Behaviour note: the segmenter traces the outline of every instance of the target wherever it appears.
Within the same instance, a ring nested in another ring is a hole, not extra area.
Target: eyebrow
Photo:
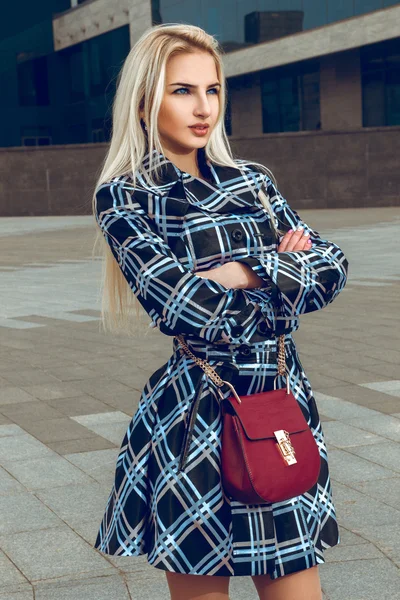
[[[171,86],[178,85],[192,88],[196,88],[199,86],[191,84],[182,82],[178,82],[176,83],[172,83],[168,85]],[[206,87],[211,87],[220,86],[222,85],[218,82],[211,84],[208,86]]]

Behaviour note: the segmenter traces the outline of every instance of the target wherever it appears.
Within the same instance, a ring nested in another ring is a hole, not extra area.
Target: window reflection
[[[22,54],[17,57],[18,94],[20,106],[44,106],[49,104],[49,93],[48,70],[47,56],[42,56],[28,59]]]
[[[363,127],[400,125],[400,39],[395,39],[368,46],[361,49],[361,64],[363,107]]]
[[[320,129],[320,91],[319,62],[313,61],[262,71],[260,75],[262,107],[263,133],[308,130]]]

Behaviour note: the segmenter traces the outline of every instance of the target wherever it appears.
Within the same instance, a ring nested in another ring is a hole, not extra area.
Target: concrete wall
[[[107,0],[93,0],[68,11],[53,19],[54,50],[59,50],[97,36],[127,24],[130,26],[131,47],[135,43],[146,29],[152,25],[151,8],[151,0],[120,0],[116,3],[111,3]]]
[[[295,208],[340,208],[355,207],[400,206],[400,174],[398,168],[398,158],[400,151],[400,126],[380,128],[365,128],[361,130],[301,132],[291,133],[269,134],[257,138],[232,140],[231,144],[237,154],[246,158],[257,160],[272,170],[278,181],[278,186],[281,192]]]
[[[274,41],[258,44],[245,49],[229,52],[224,58],[225,72],[227,77],[235,76],[277,66],[357,48],[368,44],[399,37],[400,5],[351,18],[307,31],[288,36]]]
[[[359,49],[343,52],[320,58],[320,101],[322,130],[344,130],[350,128],[362,128],[362,95],[360,61],[360,54]]]
[[[0,148],[0,216],[76,215],[91,214],[91,198],[96,175],[100,173],[100,167],[108,144],[104,144],[58,145],[43,147],[26,147]]]
[[[400,206],[400,177],[397,158],[400,154],[400,127],[381,128],[366,128],[362,130],[302,132],[277,134],[232,139],[231,143],[236,156],[256,160],[270,168],[278,179],[278,188],[294,208],[333,208],[379,206]],[[0,149],[0,216],[74,215],[91,213],[91,201],[94,184],[107,148],[107,144],[84,144],[78,145]]]

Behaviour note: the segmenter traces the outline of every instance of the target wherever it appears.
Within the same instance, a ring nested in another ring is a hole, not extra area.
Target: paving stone
[[[331,548],[326,553],[326,563],[339,562],[345,562],[349,561],[371,559],[378,558],[385,559],[385,556],[373,543],[367,542],[362,544],[342,546],[342,544],[339,544]]]
[[[111,379],[109,377],[105,378],[90,379],[85,381],[75,382],[75,386],[79,384],[80,391],[85,393],[107,403],[109,399],[113,397],[116,394],[127,394],[130,398],[137,393],[127,386],[117,381]]]
[[[107,483],[112,480],[115,473],[116,465],[119,453],[119,448],[115,448],[111,449],[90,452],[69,454],[65,455],[66,459],[83,471],[88,474],[97,481],[101,483]]]
[[[59,382],[57,378],[39,369],[35,368],[29,369],[22,369],[18,371],[12,371],[3,375],[4,378],[9,381],[12,386],[18,386],[22,387],[28,385],[33,385],[46,383],[50,384]]]
[[[17,493],[26,492],[25,487],[20,484],[16,479],[0,466],[0,496],[16,494]]]
[[[396,477],[396,473],[379,465],[374,464],[367,460],[339,449],[330,449],[328,458],[330,466],[330,471],[334,479],[342,483],[351,484],[356,481],[368,481],[373,480],[376,486],[380,484],[378,480],[392,477]]]
[[[129,424],[130,418],[127,423],[121,422],[109,423],[105,424],[93,425],[89,429],[95,432],[100,436],[108,440],[117,446],[120,447],[127,430]]]
[[[339,546],[353,546],[359,544],[364,544],[369,542],[359,535],[347,529],[341,524],[339,523],[340,542]]]
[[[368,535],[371,525],[376,528],[389,525],[396,531],[400,526],[400,511],[382,503],[334,480],[333,487],[333,496],[339,521],[345,528],[364,537],[369,541],[375,541]]]
[[[46,400],[58,398],[64,398],[80,396],[83,395],[81,391],[68,382],[58,382],[60,383],[45,384],[28,386],[24,386],[25,393],[29,394],[31,400]],[[0,393],[0,404],[1,402],[1,391]]]
[[[8,463],[7,470],[29,490],[34,490],[50,488],[72,484],[92,483],[93,479],[74,466],[64,458],[60,456],[52,456]]]
[[[67,526],[63,526],[20,533],[16,533],[0,537],[0,545],[4,551],[28,579],[33,583],[43,580],[79,573],[91,573],[97,569],[112,571],[115,567],[110,567],[108,562],[94,549],[90,548],[88,544],[74,534]]]
[[[93,547],[97,538],[97,534],[101,524],[104,511],[110,490],[110,486],[100,488],[103,494],[100,498],[101,502],[105,499],[103,508],[100,507],[97,512],[98,516],[95,520],[93,516],[96,511],[92,511],[91,518],[89,521],[88,515],[84,514],[82,519],[79,519],[79,515],[75,515],[66,519],[67,522],[75,532],[89,543],[91,547]],[[107,560],[111,563],[114,564],[112,556],[107,556]],[[129,559],[134,557],[124,557]],[[71,524],[67,519],[70,518]],[[136,562],[135,560],[130,562]]]
[[[119,411],[104,413],[74,417],[72,418],[90,430],[120,446],[125,435],[128,425],[131,421],[131,417]]]
[[[154,568],[150,564],[149,567],[153,569],[150,576],[144,576],[141,572],[139,580],[137,573],[126,573],[125,578],[129,590],[133,600],[154,600],[159,598],[166,599],[170,597],[169,590],[165,574],[162,570]],[[254,585],[249,586],[248,578],[243,578],[243,584],[248,590],[250,586],[251,594],[247,598],[247,600],[255,600],[256,598]],[[233,589],[232,584],[235,578],[231,578],[230,583],[230,590]],[[236,600],[234,595],[230,594],[232,600]],[[131,557],[134,559],[142,557]]]
[[[23,390],[17,387],[13,387],[8,387],[0,388],[0,406],[12,404],[17,403],[22,403],[33,402],[36,400],[35,396],[29,393],[25,390]]]
[[[321,583],[329,599],[330,600],[377,600],[392,600],[398,596],[399,582],[397,568],[387,559],[379,559],[373,559],[353,560],[348,562],[326,563],[320,571]]]
[[[78,439],[82,439],[86,437],[92,437],[93,433],[88,429],[80,425],[72,419],[67,417],[62,417],[55,419],[51,419],[44,421],[35,421],[28,423],[24,423],[24,427],[29,433],[45,443],[68,440]]]
[[[92,522],[96,516],[98,526],[99,526],[108,498],[112,486],[103,487],[96,482],[86,483],[62,486],[62,487],[37,490],[36,495],[46,506],[56,514],[71,527],[75,529],[76,525],[84,523],[88,521]]]
[[[2,408],[2,412],[16,423],[22,425],[27,422],[42,421],[54,418],[59,418],[65,416],[57,410],[56,410],[44,402],[34,401],[34,402],[3,405]]]
[[[120,574],[107,573],[101,576],[87,578],[83,579],[49,583],[39,583],[35,585],[35,600],[73,600],[108,600],[112,599],[125,600],[131,600],[125,583]]]
[[[118,422],[128,423],[130,419],[126,414],[118,411],[110,411],[112,412],[102,413],[90,414],[79,416],[74,417],[73,420],[88,428],[94,426]]]
[[[398,377],[399,368],[398,370],[398,364],[394,363],[389,363],[381,362],[380,363],[378,359],[374,359],[377,361],[372,365],[368,365],[369,371],[381,375],[394,378]]]
[[[0,496],[0,513],[2,517],[0,520],[0,536],[22,532],[31,532],[36,530],[60,526],[61,522],[59,518],[39,500],[29,492],[5,496]],[[0,547],[5,550],[0,543]]]
[[[400,446],[397,442],[386,441],[383,443],[375,445],[348,447],[347,451],[367,459],[372,462],[376,463],[394,471],[400,474]]]
[[[384,438],[341,422],[335,421],[324,423],[323,430],[327,441],[339,448],[344,448],[361,445],[382,443],[386,441]]]
[[[372,382],[377,380],[377,375],[374,373],[370,373],[366,370],[348,365],[338,365],[329,361],[329,363],[324,364],[323,362],[319,367],[319,372],[323,375],[335,378],[339,381],[346,383],[356,383],[360,385],[371,381]],[[384,376],[382,376],[382,380],[384,380]]]
[[[8,424],[0,426],[0,438],[5,437],[21,435],[25,433],[26,433],[23,428],[16,424]]]
[[[387,392],[381,395],[381,399],[378,401],[368,403],[368,407],[371,409],[376,410],[384,414],[392,415],[400,410],[400,398],[398,393],[392,392]]]
[[[34,593],[33,588],[29,583],[24,585],[20,585],[16,588],[14,587],[6,589],[7,588],[0,588],[0,598],[3,600],[34,600]]]
[[[79,397],[50,400],[46,401],[46,405],[52,407],[60,414],[71,416],[77,416],[105,412],[110,412],[110,406],[96,399],[86,395],[78,396]]]
[[[0,413],[0,426],[3,425],[7,424],[11,424],[13,422],[10,419],[3,414]]]
[[[98,377],[98,374],[95,370],[83,365],[78,365],[74,366],[53,368],[47,369],[47,372],[59,380],[64,381],[71,381],[85,379],[89,379],[94,377]]]
[[[34,458],[53,456],[54,454],[47,446],[30,435],[25,433],[26,434],[21,435],[2,437],[0,439],[0,464],[6,468],[12,462]]]
[[[395,564],[400,568],[400,539],[398,534],[399,526],[397,522],[393,523],[377,523],[373,521],[369,523],[365,522],[362,526],[363,531],[362,534],[366,539],[374,544]]]
[[[379,485],[377,485],[376,481],[352,481],[349,485],[361,492],[395,508],[399,510],[400,488],[400,477],[395,478],[383,479],[379,479]]]
[[[68,440],[59,442],[47,443],[47,446],[54,451],[61,455],[91,451],[104,449],[115,448],[117,445],[120,446],[120,440],[117,444],[98,435],[93,432],[93,436],[88,438],[73,440]]]
[[[349,401],[344,400],[335,396],[328,395],[321,392],[316,392],[315,397],[318,409],[320,411],[324,414],[332,418],[348,423],[348,419],[375,416],[379,416],[380,412],[364,407],[360,406]]]
[[[358,428],[375,433],[385,438],[395,441],[400,441],[400,421],[394,417],[386,415],[381,415],[368,418],[348,419],[348,424],[357,426]]]
[[[376,406],[380,404],[385,397],[382,398],[382,393],[356,384],[350,385],[344,385],[329,389],[329,393],[333,396],[367,408],[371,408],[371,405]]]
[[[18,570],[2,551],[0,549],[0,579],[1,585],[0,590],[14,586],[14,587],[22,583],[26,584],[27,580],[25,578]]]
[[[396,380],[380,381],[373,382],[373,381],[367,383],[359,384],[365,387],[384,393],[389,393],[395,391],[400,392],[400,380]]]

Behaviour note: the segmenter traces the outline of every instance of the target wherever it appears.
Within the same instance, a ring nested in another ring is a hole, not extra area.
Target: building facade
[[[15,169],[18,161],[32,159],[29,149],[47,156],[79,156],[85,144],[85,155],[97,156],[106,149],[111,127],[111,108],[117,74],[129,50],[146,28],[158,23],[179,22],[199,25],[218,39],[225,52],[224,59],[229,95],[226,128],[236,155],[261,161],[274,171],[285,192],[299,206],[319,207],[385,205],[398,204],[400,196],[397,157],[399,153],[400,114],[400,2],[385,0],[123,0],[111,3],[107,0],[43,0],[39,3],[15,2],[11,29],[0,25],[0,50],[2,57],[2,126],[0,132],[0,161],[7,157]],[[66,214],[79,208],[59,205],[58,212],[52,204],[55,214]],[[378,172],[384,188],[377,197],[376,179]],[[23,20],[17,18],[18,11],[24,14]],[[43,205],[43,215],[51,209]]]

